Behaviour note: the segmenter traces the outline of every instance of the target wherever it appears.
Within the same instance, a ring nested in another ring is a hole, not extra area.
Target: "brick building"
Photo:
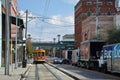
[[[94,32],[95,30],[95,26],[96,22],[95,24],[96,10],[98,13],[98,19],[99,21],[98,20],[99,24],[97,25],[101,26],[101,29],[98,31],[102,31],[104,32],[106,31],[102,28],[105,26],[109,26],[112,25],[113,15],[115,15],[117,11],[115,7],[115,0],[98,0],[98,2],[97,4],[97,0],[81,0],[76,4],[75,9],[75,43],[76,47],[79,47],[80,46],[80,42],[85,41],[83,40],[89,39],[93,37],[95,32]]]
[[[82,32],[81,33],[82,37],[82,41],[84,41],[90,39],[94,39],[96,36],[96,17],[95,16],[91,16],[86,19],[82,21]],[[98,26],[97,33],[100,35],[99,38],[101,37],[102,40],[104,37],[104,40],[107,36],[107,29],[113,25],[114,25],[113,19],[114,21],[114,16],[112,15],[108,16],[99,16],[98,19]]]
[[[13,45],[11,49],[10,47],[10,63],[14,62],[13,59],[14,61],[13,57],[14,59],[14,54],[11,53],[12,48],[14,47],[15,49],[15,45],[16,31],[16,13],[17,15],[17,12],[19,17],[19,12],[17,8],[16,1],[17,0],[9,0],[12,2],[9,2],[9,6],[10,4],[9,9],[10,15],[9,13],[10,18],[9,16],[10,20],[10,42],[12,42],[10,45],[11,47],[11,44]],[[4,66],[5,62],[5,41],[6,43],[5,35],[5,31],[6,33],[5,28],[5,19],[6,13],[5,0],[1,0],[1,4],[2,8],[1,6],[2,10],[1,8],[2,20],[2,25],[1,23],[2,27],[2,47],[1,46],[0,48],[2,48],[2,51],[0,52],[2,52],[0,58],[1,56],[0,64],[1,62],[0,66]],[[17,23],[17,28],[18,26],[17,30],[18,28],[17,33],[17,40],[18,38],[17,42],[22,41],[23,35],[23,31],[24,25],[23,24],[23,20],[18,17],[17,20],[18,18]],[[16,61],[20,61],[22,58],[22,52],[20,52],[21,50],[20,51],[21,47],[19,45],[18,47],[18,53],[17,57],[18,55],[18,60]]]

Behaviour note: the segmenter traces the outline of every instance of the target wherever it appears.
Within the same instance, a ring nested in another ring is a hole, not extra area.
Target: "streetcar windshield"
[[[44,56],[44,52],[38,52],[38,55],[39,57]]]

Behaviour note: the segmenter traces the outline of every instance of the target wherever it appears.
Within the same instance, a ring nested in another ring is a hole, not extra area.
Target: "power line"
[[[43,20],[42,20],[39,18],[38,17],[39,20],[45,23],[57,26],[64,27],[68,27],[73,26],[75,25],[61,25],[53,24],[47,21]]]
[[[46,0],[45,7],[43,13],[45,15],[47,15],[48,7],[49,9],[50,0]]]
[[[66,25],[59,25],[50,23],[48,20],[51,20],[58,21],[58,20],[48,17],[42,16],[38,16],[34,17],[36,16],[31,17],[33,16],[29,16],[27,17],[32,20],[27,21],[29,22],[34,19],[38,19],[43,22],[49,24],[57,26],[66,27],[74,26],[74,24],[68,25],[64,24]],[[70,24],[64,21],[61,23],[65,23]],[[26,17],[22,17],[20,18],[24,18]]]
[[[57,19],[43,15],[42,15],[38,13],[32,13],[38,15],[38,16],[36,17],[41,18],[44,20],[45,19],[49,19],[57,21]],[[66,23],[67,23],[72,25],[74,25],[69,22],[61,19],[60,21]]]

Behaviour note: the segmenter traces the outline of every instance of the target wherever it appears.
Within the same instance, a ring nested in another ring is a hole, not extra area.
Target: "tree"
[[[109,44],[119,43],[120,41],[120,28],[118,29],[116,28],[120,26],[113,26],[111,27],[107,30],[107,34],[108,34],[106,42]]]
[[[98,32],[100,33],[96,35],[91,39],[94,40],[106,40],[106,36],[102,33]]]
[[[27,42],[26,47],[27,55],[31,55],[33,51],[33,47],[31,42]]]

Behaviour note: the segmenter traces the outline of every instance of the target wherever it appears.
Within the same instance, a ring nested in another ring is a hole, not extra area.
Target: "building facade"
[[[96,14],[99,18],[97,19],[99,20],[98,22],[100,21],[99,25],[103,26],[104,24],[104,26],[109,25],[111,25],[111,20],[113,20],[111,17],[117,13],[117,11],[115,7],[115,0],[98,0],[98,3],[97,0],[81,0],[76,4],[75,9],[75,44],[77,48],[79,47],[81,42],[87,39],[91,39],[90,38],[94,33],[95,32],[91,33],[89,32],[92,32],[95,28],[95,23],[96,25],[95,21],[97,20],[95,20]],[[102,25],[102,20],[104,21],[105,19],[106,23],[103,23]],[[87,34],[90,33],[89,35]],[[111,19],[109,19],[110,17]]]
[[[113,23],[114,19],[114,16],[112,15],[108,16],[99,16],[98,19],[97,34],[96,31],[96,16],[91,16],[86,19],[82,21],[82,32],[81,33],[82,37],[82,41],[93,39],[95,39],[96,35],[100,36],[99,37],[99,39],[106,39],[107,35],[107,32],[108,28],[112,26],[113,24],[114,26],[114,21]]]
[[[74,34],[67,34],[63,36],[63,41],[74,41]]]
[[[9,11],[10,15],[9,13],[10,18],[9,16],[10,20],[9,18],[10,22],[9,20],[10,24],[10,32],[9,30],[10,34],[10,37],[9,35],[10,39],[10,54],[9,58],[10,56],[9,60],[11,64],[12,63],[14,62],[14,58],[15,54],[11,51],[14,49],[15,49],[16,43],[15,45],[16,37],[17,35],[17,43],[20,41],[22,41],[23,36],[22,32],[23,34],[23,27],[24,29],[23,20],[18,17],[18,18],[16,18],[16,14],[18,14],[19,17],[19,12],[17,8],[16,1],[17,0],[8,0],[10,1],[9,4]],[[1,55],[1,65],[0,66],[4,66],[5,62],[5,52],[6,54],[5,49],[5,45],[6,47],[5,40],[6,40],[5,37],[5,31],[6,33],[5,28],[5,21],[6,11],[5,0],[1,0],[1,6],[2,20],[2,25],[1,23],[2,27],[2,45],[1,50],[2,48]],[[16,61],[20,61],[22,58],[22,53],[20,52],[21,46],[17,46],[18,51],[17,49],[18,54],[17,57],[18,55],[17,59],[19,59]],[[17,21],[15,20],[17,19]]]

